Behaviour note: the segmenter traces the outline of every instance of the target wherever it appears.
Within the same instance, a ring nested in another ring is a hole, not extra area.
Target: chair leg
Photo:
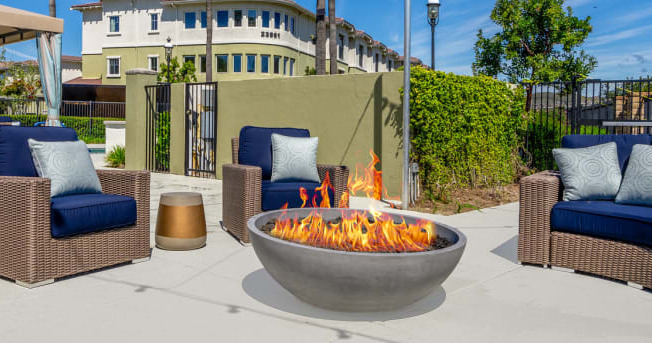
[[[53,279],[50,279],[46,280],[34,283],[28,283],[16,280],[15,283],[20,286],[30,289],[46,285],[54,283],[55,280]]]
[[[645,288],[641,285],[633,282],[627,282],[627,284],[628,286],[639,290],[643,290]]]
[[[138,259],[136,259],[131,261],[133,265],[134,264],[141,263],[149,261],[151,258],[151,256],[149,256],[144,258]]]

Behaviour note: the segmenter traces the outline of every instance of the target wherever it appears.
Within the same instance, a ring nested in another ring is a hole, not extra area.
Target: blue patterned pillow
[[[652,206],[652,146],[648,145],[642,145],[638,144],[633,146],[632,152],[630,156],[629,163],[626,169],[621,187],[614,201],[618,204],[641,205],[646,206]]]
[[[271,182],[284,181],[297,181],[320,182],[316,160],[318,145],[318,138],[301,138],[285,136],[277,134],[272,134],[272,169]]]
[[[28,139],[28,144],[32,154],[32,158],[37,172],[40,177],[51,179],[51,197],[75,194],[85,194],[102,193],[101,185],[85,143],[81,141],[55,142],[49,142],[37,141],[33,139]]]
[[[613,200],[618,192],[622,180],[617,151],[617,144],[614,142],[585,148],[569,149],[562,148],[553,150],[553,155],[559,168],[564,188],[564,192],[563,197],[564,201],[581,200]]]

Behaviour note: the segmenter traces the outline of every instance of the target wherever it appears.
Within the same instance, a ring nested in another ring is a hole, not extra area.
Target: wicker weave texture
[[[518,258],[521,262],[546,265],[550,264],[550,215],[552,207],[560,200],[561,194],[561,184],[559,174],[551,171],[546,171],[523,178],[520,183]]]
[[[652,290],[652,249],[615,241],[574,234],[558,232],[553,232],[551,236],[551,261],[552,265],[604,276],[623,281],[636,283]]]
[[[150,179],[149,172],[141,171],[109,171],[101,170],[97,172],[104,192],[134,197],[137,203],[137,222],[134,226],[98,232],[59,239],[52,238],[50,226],[50,180],[38,178],[0,177],[0,205],[3,209],[0,213],[0,221],[4,230],[0,233],[0,275],[15,280],[30,284],[89,271],[150,256],[149,223],[149,191]]]
[[[232,138],[232,156],[233,164],[223,164],[223,226],[237,238],[246,243],[250,241],[246,224],[251,217],[262,212],[261,206],[262,200],[262,171],[259,167],[238,165],[239,138]],[[335,201],[336,208],[340,206],[342,194],[346,191],[349,173],[348,167],[342,166],[318,165],[318,171],[322,181],[328,171],[334,189]]]

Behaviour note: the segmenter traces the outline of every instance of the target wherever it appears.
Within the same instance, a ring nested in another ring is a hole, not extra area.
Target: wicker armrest
[[[101,183],[103,193],[122,195],[131,197],[135,199],[137,204],[137,226],[139,230],[150,230],[150,171],[112,170],[96,170]]]
[[[550,216],[552,207],[561,200],[562,189],[562,185],[559,173],[551,171],[545,171],[523,178],[520,183],[519,235],[518,244],[518,258],[520,262],[548,265],[550,262]]]
[[[34,260],[38,251],[37,247],[40,236],[50,236],[50,180],[45,178],[29,177],[18,177],[0,176],[0,274],[11,279],[19,280],[28,279],[29,269],[15,261]]]
[[[349,171],[348,167],[344,166],[326,165],[318,165],[318,170],[320,178],[323,181],[327,172],[329,173],[331,182],[333,186],[335,195],[335,203],[334,207],[340,207],[342,195],[347,189],[348,180],[349,176]]]
[[[253,216],[262,212],[261,208],[262,194],[262,169],[259,167],[235,164],[225,164],[223,167],[223,224],[225,228],[243,242],[249,242],[249,237],[247,229],[247,221]]]

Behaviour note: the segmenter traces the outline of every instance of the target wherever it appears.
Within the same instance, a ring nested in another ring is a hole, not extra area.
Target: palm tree
[[[56,17],[56,0],[49,0],[49,12],[51,17]]]
[[[316,65],[315,67],[317,75],[326,75],[326,31],[325,16],[326,12],[325,5],[325,0],[317,0],[316,31],[317,38],[316,39],[316,48],[315,55],[316,53],[315,61]]]
[[[336,19],[335,0],[328,0],[329,21],[330,27],[329,43],[330,65],[330,74],[334,75],[338,74],[338,53],[337,38]]]
[[[212,46],[213,27],[212,24],[212,0],[206,0],[206,55],[205,59],[206,77],[206,82],[212,82]]]

